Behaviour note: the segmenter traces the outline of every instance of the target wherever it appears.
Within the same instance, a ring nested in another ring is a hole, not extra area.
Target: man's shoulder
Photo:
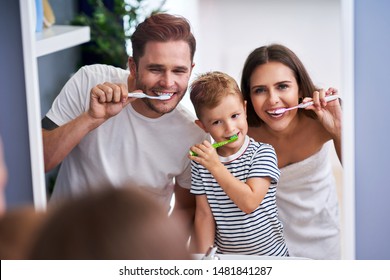
[[[184,133],[186,133],[188,139],[189,138],[193,138],[197,139],[194,141],[201,141],[205,139],[208,139],[208,134],[203,131],[199,126],[195,124],[196,116],[187,108],[183,105],[179,103],[175,110],[174,109],[175,114],[171,120],[172,121],[171,125],[174,125]]]
[[[196,116],[187,108],[183,105],[184,104],[179,103],[176,108],[175,110],[179,116],[185,120],[186,120],[191,123],[194,123],[195,125]]]
[[[128,74],[129,76],[129,71],[118,67],[110,66],[112,65],[100,64],[94,64],[90,65],[86,65],[80,68],[80,71],[87,75],[91,75],[95,77],[103,77],[106,79],[115,79],[111,82],[121,82],[124,80],[122,79],[127,79]]]

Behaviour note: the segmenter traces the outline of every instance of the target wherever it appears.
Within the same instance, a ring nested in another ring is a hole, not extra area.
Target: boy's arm
[[[207,168],[214,177],[218,183],[232,201],[236,204],[239,209],[248,214],[254,211],[260,204],[268,191],[271,181],[271,177],[261,177],[251,178],[244,182],[241,181],[232,175],[224,165],[220,161],[217,152],[211,145],[211,144],[205,141],[202,145],[193,146],[191,149],[199,155],[195,156],[189,156],[190,159],[195,161]]]
[[[271,177],[265,177],[249,178],[245,183],[241,181],[232,175],[221,162],[213,167],[212,167],[210,171],[221,187],[229,197],[237,206],[242,211],[248,214],[252,212],[260,205],[268,191],[271,181]]]
[[[210,208],[206,195],[197,195],[196,198],[195,224],[195,243],[196,253],[205,254],[209,248],[209,247],[214,245],[215,233],[215,221]]]

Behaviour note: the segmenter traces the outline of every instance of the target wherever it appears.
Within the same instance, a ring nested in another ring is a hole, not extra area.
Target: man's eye
[[[176,73],[187,73],[187,70],[183,69],[178,69],[173,71]]]

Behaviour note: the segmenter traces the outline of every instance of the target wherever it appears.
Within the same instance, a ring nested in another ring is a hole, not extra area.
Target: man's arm
[[[195,197],[191,194],[189,189],[182,188],[181,186],[176,183],[175,186],[175,201],[174,208],[172,212],[171,217],[179,222],[184,229],[188,238],[191,234],[192,230],[194,221],[195,209]]]
[[[44,150],[45,172],[49,171],[60,163],[83,138],[91,131],[99,126],[110,118],[116,115],[135,98],[128,98],[128,93],[127,86],[123,84],[119,84],[103,83],[105,84],[100,84],[91,89],[90,94],[90,105],[88,111],[83,113],[79,116],[65,124],[52,130],[42,129],[42,133]]]
[[[97,127],[101,124],[101,121],[96,120],[90,117],[88,113],[84,113],[68,123],[64,125],[51,130],[42,129],[43,144],[44,148],[44,152],[45,172],[48,172],[59,164],[83,138],[84,136]]]

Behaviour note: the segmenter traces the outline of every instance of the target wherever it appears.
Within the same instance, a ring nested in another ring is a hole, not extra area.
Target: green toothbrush
[[[230,139],[223,141],[214,143],[211,145],[215,148],[217,148],[232,142],[236,141],[238,139],[238,135],[236,134],[232,136],[231,135]],[[194,156],[198,156],[197,155],[195,152],[191,151],[190,151],[190,155]]]

